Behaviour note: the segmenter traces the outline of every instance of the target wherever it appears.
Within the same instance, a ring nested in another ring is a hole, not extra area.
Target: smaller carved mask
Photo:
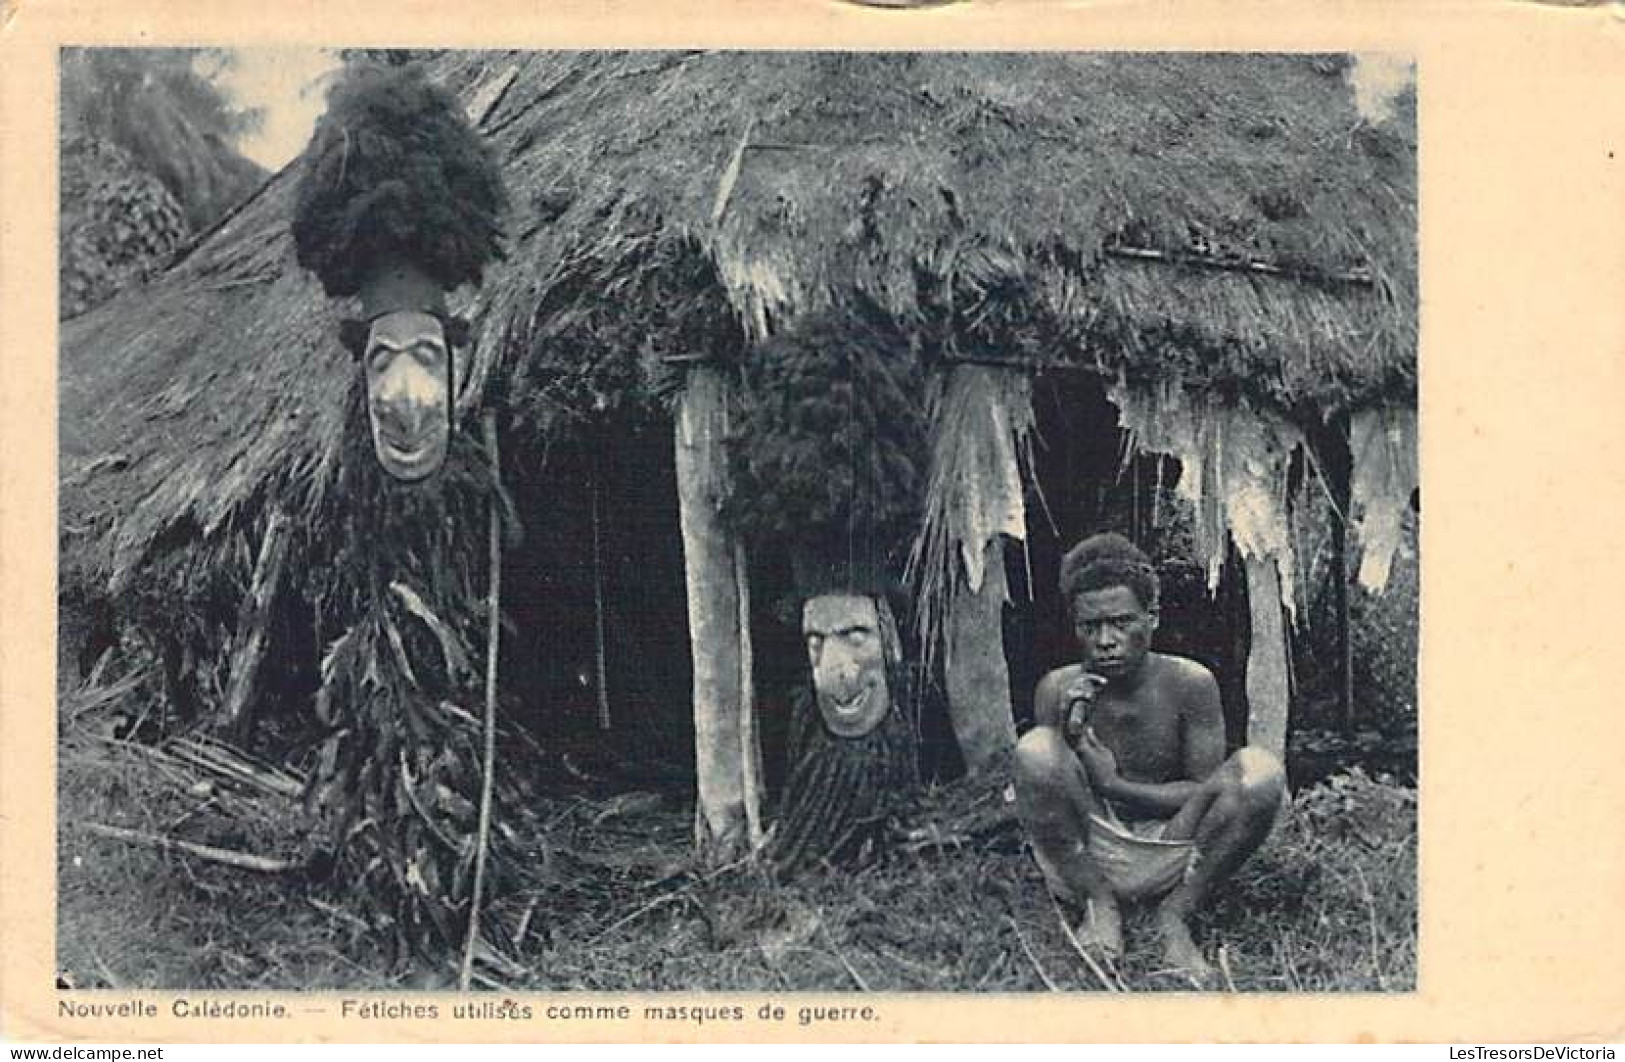
[[[402,481],[417,482],[433,474],[443,463],[449,446],[453,385],[452,346],[440,317],[411,309],[381,314],[371,321],[362,358],[366,376],[368,413],[375,454],[387,473]]]
[[[857,738],[867,735],[879,726],[891,709],[891,693],[887,678],[887,665],[898,657],[901,648],[874,598],[866,595],[828,594],[808,598],[803,608],[802,626],[813,677],[819,711],[829,731],[842,738]]]

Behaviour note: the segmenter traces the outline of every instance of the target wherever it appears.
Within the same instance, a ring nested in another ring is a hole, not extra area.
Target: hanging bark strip
[[[1290,705],[1290,679],[1286,621],[1295,614],[1294,556],[1289,526],[1290,460],[1294,451],[1308,446],[1300,430],[1269,413],[1188,391],[1180,385],[1168,384],[1155,391],[1135,391],[1121,384],[1110,391],[1135,450],[1167,454],[1181,461],[1180,493],[1197,505],[1196,548],[1207,560],[1210,588],[1215,588],[1230,545],[1244,561],[1251,631],[1246,670],[1249,742],[1284,758]]]
[[[237,625],[236,643],[231,655],[229,679],[224,701],[221,728],[233,742],[244,743],[251,732],[254,715],[253,693],[258,670],[265,651],[272,606],[281,577],[291,526],[288,516],[279,509],[271,512],[261,543],[249,593],[242,605]]]
[[[1289,719],[1290,692],[1288,656],[1281,592],[1281,582],[1276,558],[1251,556],[1245,559],[1245,566],[1251,622],[1251,643],[1248,655],[1246,685],[1249,713],[1247,740],[1249,744],[1263,748],[1284,762]]]
[[[1350,417],[1350,447],[1352,459],[1350,517],[1361,545],[1361,557],[1358,572],[1359,583],[1369,592],[1379,593],[1386,589],[1392,562],[1404,538],[1405,517],[1412,494],[1419,486],[1417,455],[1417,425],[1415,409],[1377,407],[1357,411]]]
[[[491,465],[493,481],[489,531],[489,562],[488,631],[486,661],[482,775],[474,870],[466,935],[459,984],[461,991],[469,990],[478,936],[494,794],[494,780],[497,682],[500,629],[501,577],[501,493],[500,461],[495,413],[488,409],[484,413],[483,430]]]
[[[910,555],[908,580],[916,587],[922,655],[927,668],[941,647],[950,719],[967,767],[974,772],[1005,761],[1016,745],[1009,674],[1002,638],[1002,615],[1009,594],[1004,568],[1004,538],[1022,542],[1027,532],[1020,457],[1028,451],[1033,419],[1029,378],[1009,370],[959,363],[936,381],[941,389],[933,404],[930,474],[921,529]]]
[[[693,672],[697,804],[695,825],[696,843],[702,861],[720,865],[737,856],[750,838],[749,819],[760,811],[749,811],[741,707],[747,700],[740,681],[743,675],[739,593],[734,546],[718,515],[726,467],[723,444],[726,433],[728,385],[720,370],[706,366],[691,367],[675,420],[675,454]]]

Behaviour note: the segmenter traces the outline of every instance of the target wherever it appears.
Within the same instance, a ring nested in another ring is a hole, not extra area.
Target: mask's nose
[[[400,401],[380,401],[374,403],[375,414],[380,428],[393,439],[401,441],[416,439],[422,431],[426,421],[416,403]]]
[[[432,426],[440,411],[440,405],[444,398],[440,381],[417,366],[399,365],[394,367],[379,380],[373,405],[380,427],[398,439],[416,441]]]
[[[824,674],[829,691],[839,698],[846,699],[856,693],[861,671],[856,660],[847,653],[826,651]]]

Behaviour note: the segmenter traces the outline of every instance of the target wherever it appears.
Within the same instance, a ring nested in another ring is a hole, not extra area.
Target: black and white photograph
[[[1418,989],[1419,594],[1418,69],[1414,54],[1358,51],[513,50],[70,46],[59,49],[55,973],[62,991],[640,993],[649,1007],[710,1007],[713,994],[1415,993]]]

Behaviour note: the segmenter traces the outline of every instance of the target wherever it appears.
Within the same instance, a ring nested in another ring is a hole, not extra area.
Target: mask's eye
[[[426,343],[420,343],[413,348],[413,355],[418,362],[427,368],[437,369],[445,362],[445,349],[438,344]]]

